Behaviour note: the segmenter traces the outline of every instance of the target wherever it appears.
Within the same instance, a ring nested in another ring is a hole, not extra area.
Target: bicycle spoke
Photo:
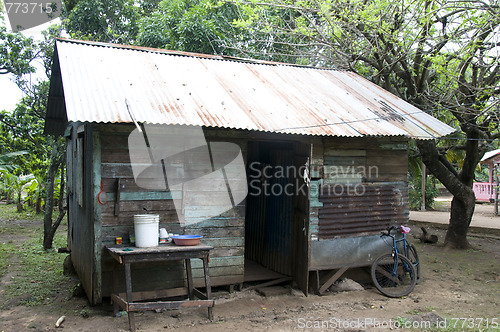
[[[411,262],[407,258],[402,255],[399,255],[395,257],[390,254],[386,254],[379,257],[374,263],[372,267],[371,273],[374,284],[379,291],[388,296],[393,297],[399,297],[407,295],[413,290],[416,282],[416,273],[415,268]]]
[[[388,279],[395,283],[399,283],[399,278],[398,280],[397,276],[393,276],[390,272],[380,266],[377,266],[376,269],[377,273],[378,272]]]

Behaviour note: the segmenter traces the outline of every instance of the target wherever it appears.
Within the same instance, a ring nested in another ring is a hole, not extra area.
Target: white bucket
[[[135,247],[153,247],[158,246],[159,226],[159,215],[149,214],[143,214],[139,215],[134,215]]]

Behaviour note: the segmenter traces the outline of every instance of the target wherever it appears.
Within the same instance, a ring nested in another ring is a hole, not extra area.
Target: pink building
[[[493,202],[495,198],[495,181],[494,174],[495,176],[495,171],[500,163],[500,149],[490,151],[485,154],[480,162],[482,164],[488,165],[489,169],[489,182],[476,182],[473,184],[473,188],[477,201],[489,202]]]

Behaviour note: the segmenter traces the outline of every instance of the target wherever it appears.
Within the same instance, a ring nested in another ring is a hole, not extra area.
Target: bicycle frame
[[[409,243],[406,238],[406,234],[401,232],[402,236],[400,239],[396,239],[396,235],[395,234],[391,234],[391,231],[397,228],[390,228],[387,233],[383,233],[382,236],[387,236],[391,237],[393,242],[392,246],[393,256],[394,254],[396,260],[398,259],[398,255],[403,254],[406,257],[408,257],[409,245],[410,247]],[[397,267],[395,264],[393,271],[392,270],[393,275],[397,275]],[[400,248],[399,250],[398,243],[402,242],[403,252],[402,254],[400,250]],[[403,262],[405,271],[406,270],[410,269],[409,268],[405,262]]]
[[[391,297],[399,297],[408,295],[414,288],[418,278],[419,272],[417,269],[419,267],[418,256],[413,245],[407,241],[406,236],[410,229],[401,225],[400,231],[397,227],[393,226],[382,232],[381,237],[390,236],[392,240],[392,252],[380,255],[373,263],[371,269],[371,276],[375,286],[382,294]]]

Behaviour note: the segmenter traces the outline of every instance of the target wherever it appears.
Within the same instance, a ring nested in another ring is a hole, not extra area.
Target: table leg
[[[190,300],[194,300],[193,284],[192,275],[191,263],[189,258],[185,259],[186,270],[187,278],[188,293],[189,297]]]
[[[211,290],[210,279],[208,261],[208,257],[204,257],[203,260],[204,273],[206,290],[207,300],[211,300]],[[213,308],[209,306],[208,310],[208,314],[209,320],[213,321]]]
[[[131,270],[130,263],[125,263],[124,265],[125,269],[125,273],[126,291],[127,302],[130,303],[132,302],[132,289],[131,274]],[[128,312],[128,316],[130,329],[133,332],[135,331],[135,321],[134,312]]]
[[[120,294],[119,293],[119,276],[118,271],[119,273],[119,263],[115,260],[113,260],[113,293],[116,295]],[[113,308],[114,316],[116,316],[117,315],[119,311],[119,307],[118,303],[115,302],[117,301],[113,301]]]

